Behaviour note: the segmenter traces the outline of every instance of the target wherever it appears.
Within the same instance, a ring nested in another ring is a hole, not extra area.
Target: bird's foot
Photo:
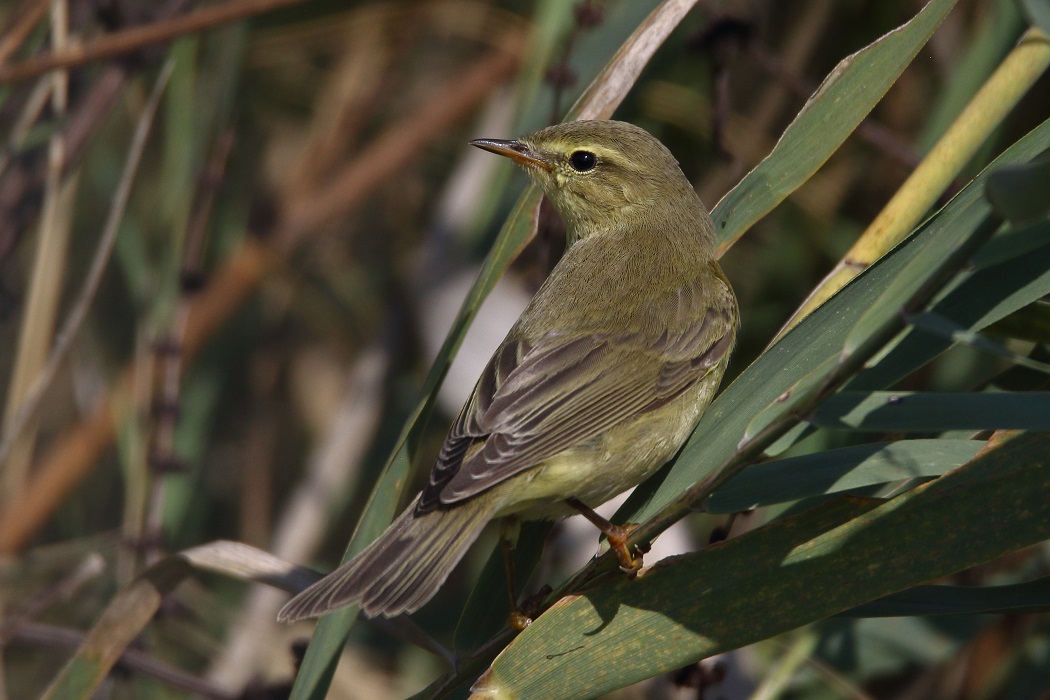
[[[643,554],[649,549],[636,546],[633,553],[628,545],[628,539],[631,533],[639,526],[635,523],[628,523],[621,526],[613,526],[604,533],[619,562],[620,569],[629,576],[634,578],[643,566]]]
[[[541,610],[542,605],[552,591],[551,587],[545,584],[539,591],[525,599],[520,605],[513,609],[509,616],[509,623],[512,628],[518,631],[522,631],[531,624],[533,620]]]
[[[618,559],[621,569],[633,578],[643,566],[642,555],[649,549],[636,546],[633,553],[628,546],[628,538],[633,531],[638,528],[638,524],[628,523],[622,526],[617,526],[601,516],[588,506],[576,498],[570,498],[565,501],[578,511],[601,531],[605,535]]]
[[[518,610],[514,610],[508,615],[508,623],[510,627],[519,632],[523,631],[527,627],[532,623],[533,619]]]

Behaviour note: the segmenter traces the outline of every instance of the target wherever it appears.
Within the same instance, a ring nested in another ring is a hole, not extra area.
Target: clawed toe
[[[630,534],[639,526],[633,523],[627,523],[606,533],[611,548],[618,558],[620,569],[626,574],[633,578],[639,572],[643,565],[643,555],[647,548],[644,550],[640,547],[635,547],[633,553],[627,543]]]

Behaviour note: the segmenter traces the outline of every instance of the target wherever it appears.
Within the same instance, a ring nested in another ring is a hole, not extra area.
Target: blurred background
[[[385,0],[369,1],[7,0],[0,10],[0,395],[5,399],[0,513],[0,697],[31,698],[44,688],[115,593],[164,554],[219,539],[238,540],[325,572],[337,565],[373,484],[419,398],[426,372],[502,223],[526,183],[512,165],[466,145],[475,137],[511,138],[556,122],[656,3],[651,0]],[[701,0],[655,55],[615,117],[643,126],[667,144],[710,208],[771,149],[777,137],[836,63],[915,15],[923,2]],[[1018,2],[962,0],[872,115],[820,172],[729,251],[722,264],[740,299],[744,325],[726,382],[751,362],[878,211],[1027,26]],[[100,697],[284,697],[311,625],[278,626],[273,617],[287,594],[214,576],[182,584],[99,693]],[[923,688],[951,688],[939,697],[994,698],[1003,673],[1022,674],[1018,645],[1047,641],[1047,621],[1018,615],[990,629],[971,619],[935,623],[906,619],[852,621],[863,648],[819,650],[789,696],[932,698]],[[560,254],[564,240],[561,223],[544,207],[538,234],[484,306],[447,380],[415,461],[421,477],[484,362]],[[442,661],[373,627],[358,624],[335,679],[332,698],[404,698],[439,674]],[[744,697],[789,645],[775,639],[709,665],[617,693],[622,698]],[[492,542],[474,552],[419,619],[438,638],[449,635]],[[972,165],[967,179],[1000,148],[1045,119],[1050,85],[1044,76]],[[963,348],[923,371],[922,387],[950,389],[993,366],[996,360]],[[593,553],[597,535],[584,527],[579,539],[557,533],[542,574],[558,581]],[[660,541],[672,552],[706,543],[721,520],[697,517]],[[103,47],[54,73],[34,56]],[[142,27],[162,28],[159,44],[134,33]],[[137,169],[126,165],[146,127]]]

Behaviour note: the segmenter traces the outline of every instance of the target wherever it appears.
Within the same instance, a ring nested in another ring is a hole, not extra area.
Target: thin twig
[[[161,95],[172,70],[172,65],[169,61],[161,72],[154,86],[153,92],[136,127],[125,164],[96,253],[75,305],[71,310],[59,334],[47,363],[28,392],[18,411],[10,422],[0,445],[0,463],[4,463],[13,444],[22,430],[38,409],[47,390],[54,378],[86,317],[102,279],[104,272],[113,249],[137,170]]]
[[[0,155],[0,178],[5,173],[12,160],[25,143],[48,103],[50,99],[52,88],[52,80],[42,79],[33,87],[28,96],[21,112],[10,131],[4,150]]]
[[[90,62],[125,54],[151,45],[166,42],[178,37],[249,17],[304,2],[304,0],[233,0],[224,4],[211,6],[196,11],[187,15],[156,23],[130,28],[101,38],[85,46],[74,46],[66,50],[43,55],[6,67],[0,67],[0,84],[24,80],[54,69],[75,67]]]
[[[57,602],[69,599],[85,585],[105,571],[105,559],[97,552],[91,552],[65,577],[37,594],[26,604],[22,606],[0,624],[0,647],[4,646],[34,619],[38,617]]]
[[[26,153],[7,167],[0,175],[0,259],[6,257],[29,227],[36,216],[36,211],[27,211],[26,203],[37,202],[43,185],[44,173],[36,153]],[[65,149],[63,167],[66,172],[78,162],[90,138],[105,120],[121,95],[127,76],[127,67],[115,64],[108,67],[94,82],[88,92],[68,118],[64,143]]]
[[[37,23],[42,19],[50,4],[49,0],[26,0],[19,11],[19,15],[12,23],[11,27],[0,40],[0,64],[6,63],[10,56],[21,47]]]
[[[199,174],[189,220],[183,236],[182,259],[178,273],[179,299],[166,336],[153,342],[154,362],[160,371],[159,399],[153,405],[157,408],[156,421],[148,437],[147,455],[151,493],[148,510],[145,514],[147,542],[144,552],[146,561],[152,564],[159,555],[159,544],[163,537],[167,475],[181,470],[184,465],[176,451],[175,438],[185,356],[183,346],[192,302],[202,283],[201,258],[216,195],[223,179],[228,158],[233,147],[233,131],[227,130],[218,139],[208,162]]]
[[[64,152],[63,173],[67,172],[78,163],[89,141],[105,121],[121,96],[130,68],[130,62],[113,62],[106,66],[93,81],[89,89],[78,91],[80,95],[75,107],[61,125],[54,127],[64,130]],[[27,204],[39,201],[45,170],[41,164],[39,148],[20,153],[17,159],[8,158],[9,162],[0,173],[0,259],[6,257],[17,244],[26,229],[30,227],[38,213]],[[179,12],[187,0],[165,0],[156,6],[153,15],[157,20],[167,19]]]
[[[197,676],[188,673],[176,667],[158,660],[146,653],[135,649],[125,649],[116,664],[128,669],[138,671],[158,679],[174,687],[196,695],[221,700],[234,700],[237,696],[233,695]],[[59,626],[41,623],[30,623],[21,628],[15,636],[15,641],[54,648],[69,649],[78,649],[87,637],[84,633]]]

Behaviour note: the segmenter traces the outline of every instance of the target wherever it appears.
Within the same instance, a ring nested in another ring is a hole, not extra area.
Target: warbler
[[[514,160],[538,183],[567,225],[567,247],[561,259],[491,358],[441,446],[425,488],[377,540],[342,566],[291,600],[279,613],[279,620],[294,621],[357,603],[366,616],[392,616],[415,611],[432,598],[488,522],[497,518],[559,518],[581,511],[606,533],[625,570],[637,569],[641,560],[626,548],[627,529],[610,524],[589,510],[647,478],[679,450],[714,396],[728,362],[739,322],[736,296],[715,259],[714,232],[710,216],[670,151],[642,128],[618,121],[578,121],[552,126],[516,140],[477,139],[470,144]]]

